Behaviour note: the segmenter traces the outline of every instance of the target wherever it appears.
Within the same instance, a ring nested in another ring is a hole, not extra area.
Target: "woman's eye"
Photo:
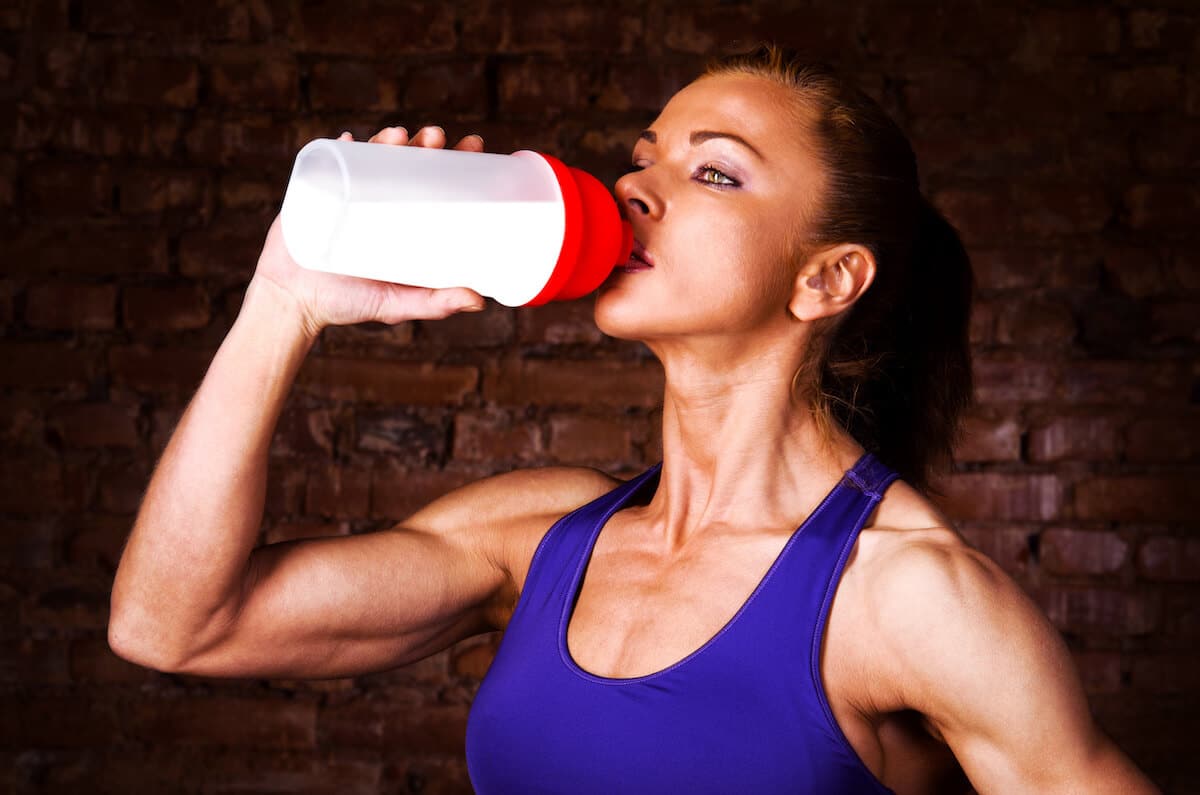
[[[700,175],[700,181],[714,186],[729,187],[736,186],[738,183],[727,175],[712,166],[702,166],[697,173]]]

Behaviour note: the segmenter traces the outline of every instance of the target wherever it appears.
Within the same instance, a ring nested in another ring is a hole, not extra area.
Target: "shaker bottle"
[[[282,236],[292,259],[305,268],[396,283],[435,288],[465,286],[508,306],[531,306],[581,297],[599,286],[615,266],[628,260],[633,245],[632,228],[619,214],[615,200],[598,179],[551,156],[524,149],[510,155],[317,138],[298,152],[281,209]]]

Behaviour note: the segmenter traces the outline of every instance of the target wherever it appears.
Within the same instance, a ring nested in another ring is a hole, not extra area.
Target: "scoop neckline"
[[[560,656],[567,669],[576,675],[594,683],[609,685],[623,685],[640,683],[667,675],[685,665],[713,646],[726,632],[730,631],[761,593],[801,534],[820,515],[836,494],[846,487],[849,479],[859,474],[867,464],[872,454],[868,450],[845,472],[817,505],[793,531],[751,593],[720,629],[700,646],[677,661],[658,671],[633,677],[606,677],[583,669],[575,660],[568,647],[567,637],[584,578],[600,533],[612,515],[627,505],[653,480],[656,486],[663,462],[659,462],[645,472],[627,492],[616,500],[594,523],[585,549],[568,584],[560,615],[557,637]]]

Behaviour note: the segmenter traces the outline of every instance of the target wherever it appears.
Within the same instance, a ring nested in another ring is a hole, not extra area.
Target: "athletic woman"
[[[451,491],[387,531],[254,546],[263,513],[269,441],[296,371],[321,330],[329,325],[439,318],[482,306],[482,297],[464,288],[430,290],[305,271],[289,259],[274,221],[237,319],[159,461],[122,558],[113,589],[109,644],[126,659],[157,669],[213,677],[332,678],[408,665],[479,633],[505,633],[471,709],[467,729],[467,768],[479,793],[814,793],[1139,794],[1158,790],[1094,724],[1073,660],[1055,627],[1008,575],[965,541],[926,496],[932,476],[946,464],[972,390],[967,329],[972,289],[971,265],[953,228],[922,198],[911,145],[876,103],[828,71],[769,46],[747,55],[724,59],[675,95],[633,147],[633,166],[614,189],[636,236],[635,255],[597,291],[594,321],[606,335],[645,343],[665,368],[661,461],[627,482],[586,467],[544,467],[499,474]],[[414,136],[390,127],[370,139],[382,145],[445,146],[441,128],[425,127]],[[470,135],[455,148],[481,152],[483,141]]]

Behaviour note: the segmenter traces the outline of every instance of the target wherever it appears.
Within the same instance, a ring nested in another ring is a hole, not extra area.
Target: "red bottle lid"
[[[615,266],[628,261],[633,245],[632,227],[627,220],[621,219],[615,199],[597,178],[577,168],[567,166],[555,157],[535,152],[552,167],[561,189],[566,219],[563,243],[554,269],[544,288],[524,306],[537,306],[553,300],[569,300],[581,297],[594,290],[606,279]]]

